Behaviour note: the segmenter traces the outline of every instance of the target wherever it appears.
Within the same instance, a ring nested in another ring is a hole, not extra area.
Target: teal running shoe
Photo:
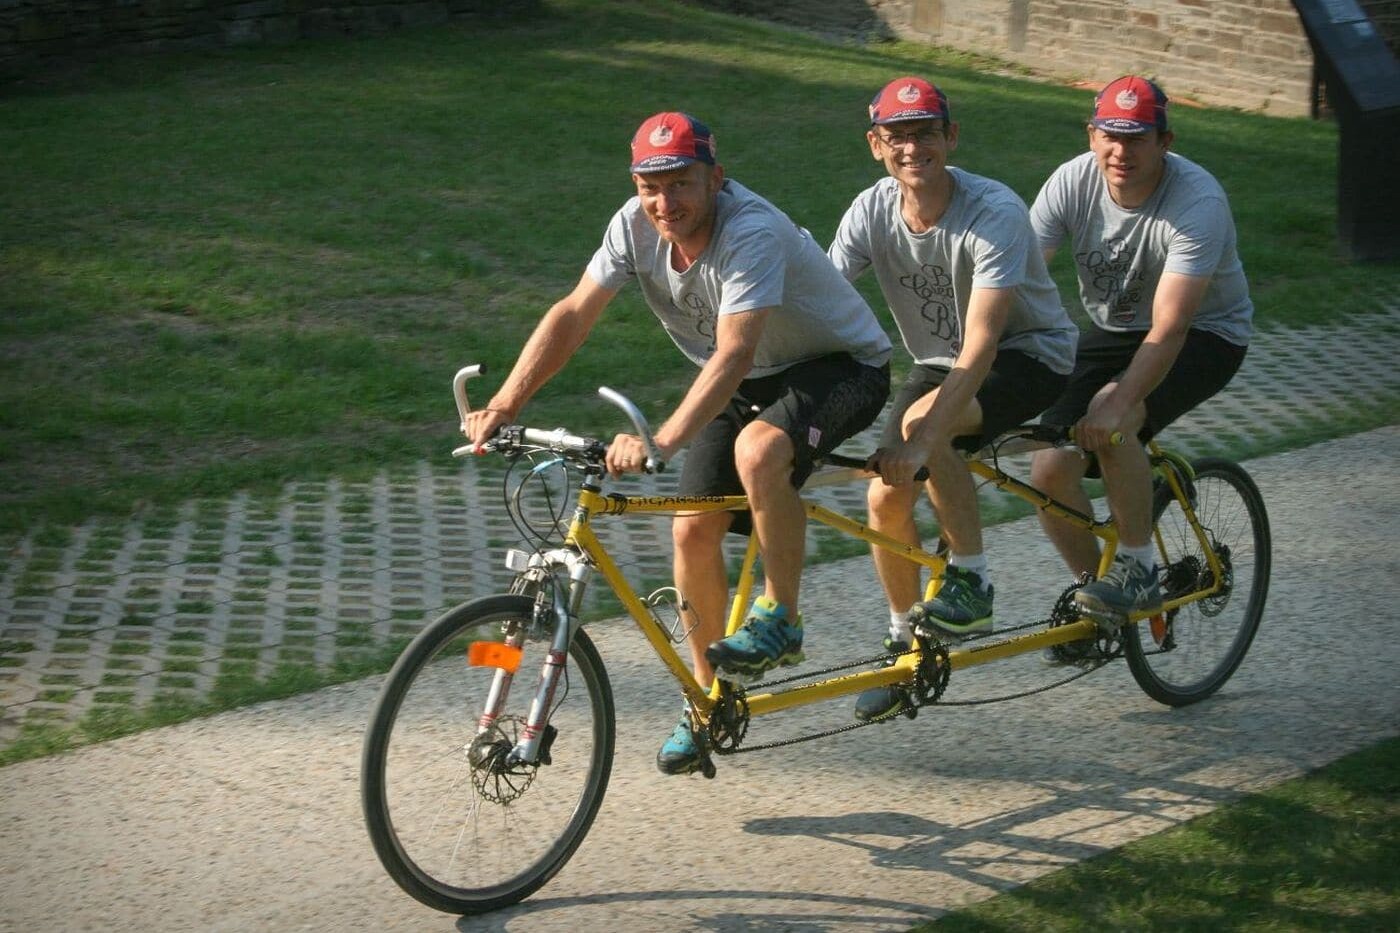
[[[700,739],[693,727],[688,709],[682,715],[671,735],[663,744],[657,754],[656,761],[658,769],[665,774],[672,775],[693,773],[699,769],[701,761]]]
[[[744,683],[757,679],[776,667],[798,664],[806,658],[802,650],[803,630],[800,614],[795,623],[788,621],[786,608],[766,597],[759,597],[754,602],[743,627],[732,635],[711,644],[706,651],[706,658],[716,670],[716,675],[730,682]]]

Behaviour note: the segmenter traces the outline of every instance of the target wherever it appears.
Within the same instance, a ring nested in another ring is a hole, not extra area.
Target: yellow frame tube
[[[746,508],[745,496],[634,496],[606,495],[582,489],[567,541],[579,547],[591,560],[683,690],[693,707],[707,717],[719,694],[718,681],[708,692],[700,686],[676,649],[668,633],[627,580],[590,527],[591,515],[705,513]],[[918,650],[899,656],[891,665],[808,683],[788,690],[745,697],[751,717],[858,693],[871,688],[911,682],[921,658]],[[1099,628],[1093,620],[1082,620],[998,641],[949,650],[949,668],[960,670],[1054,645],[1095,637]],[[1117,531],[1110,521],[1098,521],[1058,502],[1024,482],[979,460],[968,460],[970,472],[1039,509],[1089,531],[1105,543],[1099,573],[1105,572],[1117,548]],[[936,571],[945,564],[945,558],[921,548],[905,544],[829,508],[804,500],[807,518]],[[751,534],[726,622],[726,635],[741,627],[745,609],[752,599],[759,555],[757,538]],[[1175,497],[1183,506],[1217,582],[1215,589],[1164,603],[1163,612],[1205,597],[1219,589],[1220,565],[1172,470],[1163,471]],[[1135,613],[1126,624],[1134,624],[1148,615]],[[1159,548],[1165,553],[1159,531],[1153,528]],[[1154,441],[1148,451],[1161,454]],[[862,477],[853,471],[847,481]]]

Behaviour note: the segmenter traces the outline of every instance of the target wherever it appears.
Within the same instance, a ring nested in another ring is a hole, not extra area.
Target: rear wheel
[[[480,913],[513,904],[537,890],[567,862],[590,827],[607,787],[614,750],[614,703],[599,654],[583,631],[576,632],[553,699],[545,752],[535,765],[510,761],[509,752],[521,736],[550,642],[531,638],[534,601],[526,596],[493,596],[459,606],[436,620],[411,643],[389,674],[372,715],[362,755],[362,806],[374,848],[389,874],[408,893],[426,905],[455,914]],[[479,723],[498,669],[467,664],[467,648],[478,641],[483,649],[496,644],[518,645],[524,653],[500,716],[484,729]]]
[[[1123,629],[1124,652],[1134,677],[1148,695],[1166,705],[1181,706],[1196,702],[1219,690],[1241,663],[1260,624],[1270,578],[1271,544],[1268,520],[1262,497],[1249,475],[1237,463],[1215,458],[1205,458],[1194,462],[1194,510],[1222,569],[1223,582],[1218,592]],[[1202,543],[1167,485],[1159,486],[1154,503],[1155,529],[1158,536],[1158,559],[1165,602],[1215,585]]]

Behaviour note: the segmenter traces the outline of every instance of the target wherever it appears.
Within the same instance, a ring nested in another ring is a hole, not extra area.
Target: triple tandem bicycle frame
[[[746,509],[746,496],[671,496],[603,494],[596,475],[580,482],[576,507],[561,549],[546,556],[546,560],[568,561],[573,580],[584,583],[587,566],[598,572],[679,684],[691,706],[705,723],[722,695],[718,677],[709,689],[700,684],[678,652],[670,632],[626,578],[590,525],[596,516],[633,514],[670,515]],[[845,696],[872,688],[912,682],[923,658],[917,646],[885,667],[857,672],[779,691],[746,696],[747,712],[753,717]],[[1008,473],[997,464],[998,458],[1053,446],[1047,442],[1021,440],[998,450],[992,464],[978,458],[992,449],[987,447],[966,461],[971,473],[1045,512],[1092,533],[1103,544],[1098,576],[1104,575],[1117,550],[1118,532],[1112,520],[1097,520],[1063,504]],[[1105,625],[1087,617],[1076,621],[996,641],[981,640],[974,647],[949,649],[946,660],[949,672],[1053,646],[1096,638]],[[1225,579],[1217,556],[1197,518],[1183,485],[1190,473],[1189,463],[1151,441],[1148,446],[1151,464],[1185,514],[1208,565],[1211,586],[1166,600],[1154,616],[1216,594]],[[803,503],[808,519],[905,558],[931,571],[924,599],[935,597],[946,557],[902,542],[804,497]],[[750,534],[724,630],[730,636],[742,626],[758,575],[758,536]],[[873,475],[857,466],[821,470],[808,481],[804,489],[868,479]],[[565,434],[524,428],[523,435],[543,447],[558,446]],[[461,373],[455,385],[463,420],[467,409]],[[604,394],[627,410],[631,403],[605,390]],[[526,734],[539,734],[543,722],[530,724]],[[1149,614],[1130,615],[1126,624],[1138,622]],[[639,415],[632,416],[640,431],[646,431]],[[453,452],[457,457],[467,454],[469,445]],[[850,463],[847,457],[827,460]],[[475,366],[462,371],[474,376]]]

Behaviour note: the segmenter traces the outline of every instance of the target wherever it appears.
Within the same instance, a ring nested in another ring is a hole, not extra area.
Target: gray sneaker
[[[859,695],[854,712],[855,719],[865,722],[889,717],[903,709],[908,691],[894,684],[865,690]],[[910,650],[909,641],[897,640],[887,636],[884,640],[884,648],[891,654],[903,654]],[[891,658],[881,666],[890,666],[896,662]]]
[[[1148,569],[1134,559],[1118,553],[1104,577],[1086,585],[1074,593],[1075,605],[1087,615],[1098,621],[1121,625],[1133,614],[1150,614],[1161,611],[1162,597],[1155,567]]]

